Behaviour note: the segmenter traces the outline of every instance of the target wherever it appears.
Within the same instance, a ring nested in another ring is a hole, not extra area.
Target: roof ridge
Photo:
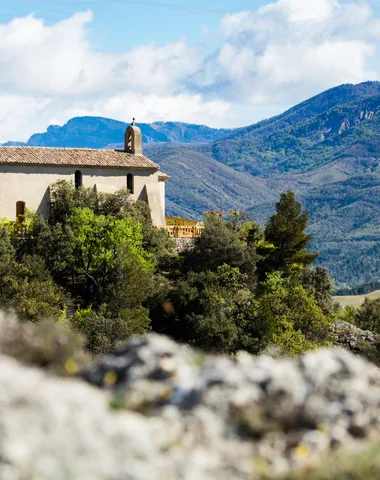
[[[0,148],[8,148],[19,149],[23,148],[38,149],[61,150],[75,150],[96,151],[113,151],[129,153],[123,150],[115,149],[92,148],[86,147],[61,147],[41,146],[19,145],[0,145]]]
[[[142,169],[150,169],[159,170],[159,166],[147,157],[142,154],[135,154],[121,150],[62,147],[22,146],[0,146],[0,165],[8,164],[29,165],[66,166],[98,167],[117,168]]]

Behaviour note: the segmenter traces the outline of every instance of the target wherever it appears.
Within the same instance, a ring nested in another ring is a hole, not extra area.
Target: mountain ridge
[[[56,125],[50,125],[44,133],[37,133],[32,135],[27,142],[10,141],[3,144],[3,146],[21,145],[26,146],[66,147],[81,148],[94,148],[98,149],[110,147],[119,148],[124,146],[123,140],[125,131],[129,124],[127,123],[103,117],[84,116],[72,118],[62,126]],[[155,122],[151,124],[143,123],[137,123],[143,133],[143,143],[164,143],[181,142],[186,143],[195,141],[200,142],[212,141],[231,131],[230,129],[216,129],[202,125],[189,124],[181,122]]]

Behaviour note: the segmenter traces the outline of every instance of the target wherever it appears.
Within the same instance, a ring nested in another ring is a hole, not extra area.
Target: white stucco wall
[[[161,203],[163,214],[164,218],[165,216],[166,207],[165,202],[165,181],[163,180],[162,179],[159,183],[160,187],[161,197]]]
[[[15,220],[16,214],[16,201],[24,201],[27,208],[32,209],[43,215],[47,213],[49,198],[48,189],[50,185],[59,180],[75,181],[75,170],[81,170],[83,177],[83,186],[93,188],[97,184],[105,186],[114,187],[118,190],[127,186],[127,173],[134,174],[134,191],[132,199],[146,201],[145,185],[159,182],[158,173],[147,170],[129,170],[123,169],[89,168],[35,166],[9,165],[0,165],[0,216]],[[155,219],[152,218],[153,224],[156,224]]]

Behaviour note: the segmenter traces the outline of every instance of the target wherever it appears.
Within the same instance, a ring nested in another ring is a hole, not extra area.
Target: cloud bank
[[[156,44],[136,45],[133,49],[119,53],[99,52],[90,44],[87,27],[94,17],[91,11],[76,13],[69,18],[48,27],[43,20],[32,15],[0,25],[0,143],[9,140],[26,140],[30,134],[45,130],[50,123],[61,124],[76,115],[99,115],[127,121],[134,115],[139,121],[170,120],[203,123],[219,127],[241,126],[269,116],[327,88],[343,83],[355,83],[379,78],[380,72],[375,60],[380,39],[380,22],[368,4],[354,1],[324,0],[278,0],[257,10],[228,14],[222,19],[218,33],[219,47],[212,55],[208,55],[198,47],[191,46],[184,38],[159,48]]]

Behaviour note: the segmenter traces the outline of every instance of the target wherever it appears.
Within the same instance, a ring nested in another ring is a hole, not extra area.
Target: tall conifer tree
[[[285,272],[289,272],[292,266],[297,264],[303,267],[311,264],[318,258],[318,254],[314,254],[308,251],[307,247],[311,239],[311,235],[305,233],[308,221],[308,211],[302,211],[301,203],[295,200],[295,195],[291,190],[286,193],[282,193],[279,201],[276,205],[276,213],[269,220],[265,229],[265,240],[272,246],[265,260],[266,271],[272,271],[277,270]]]

